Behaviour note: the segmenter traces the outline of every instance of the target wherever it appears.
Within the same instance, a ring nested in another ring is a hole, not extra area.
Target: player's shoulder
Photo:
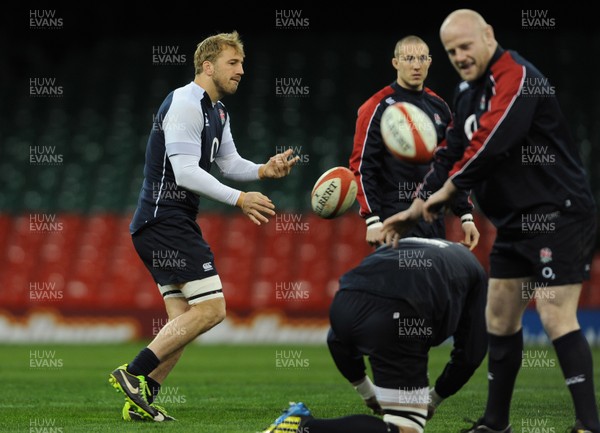
[[[446,103],[446,102],[443,98],[430,88],[428,87],[424,87],[423,90],[425,95],[430,99]]]
[[[544,75],[533,63],[525,58],[518,52],[514,50],[506,50],[515,67],[521,69],[525,68],[528,76],[536,76],[543,77]]]
[[[381,103],[386,101],[386,99],[391,98],[394,93],[394,89],[391,85],[387,85],[379,90],[370,97],[359,107],[358,112],[359,116],[367,113],[371,114],[379,107]],[[390,105],[395,102],[391,102],[384,105]]]
[[[495,84],[503,81],[507,82],[518,81],[522,78],[525,73],[525,70],[536,71],[538,70],[528,61],[517,52],[513,50],[499,50],[492,59],[492,63],[490,69],[490,73]]]
[[[444,98],[443,98],[431,89],[428,87],[424,87],[424,93],[427,98],[434,104],[443,108],[447,113],[451,113],[451,110],[448,104],[445,100]]]
[[[202,110],[200,101],[204,98],[206,91],[197,85],[193,82],[191,82],[186,85],[177,88],[173,91],[172,104],[178,107],[193,108],[200,110]]]

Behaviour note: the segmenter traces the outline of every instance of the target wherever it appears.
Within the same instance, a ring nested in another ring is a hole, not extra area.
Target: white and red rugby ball
[[[437,133],[433,122],[425,112],[413,104],[405,102],[400,102],[391,105],[386,108],[382,114],[380,125],[380,129],[383,140],[389,151],[397,158],[401,160],[417,164],[429,163],[437,145]]]
[[[330,219],[335,218],[343,214],[354,204],[357,193],[357,184],[353,173],[347,167],[338,166],[328,170],[319,177],[314,186],[311,193],[311,205],[313,212],[325,219]]]

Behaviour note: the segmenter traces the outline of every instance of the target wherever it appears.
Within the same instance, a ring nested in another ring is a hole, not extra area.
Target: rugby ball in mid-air
[[[355,201],[357,193],[357,184],[353,173],[347,167],[338,166],[328,170],[319,177],[314,186],[311,193],[311,202],[312,210],[318,215],[323,218],[328,219],[336,218],[344,213],[352,206]]]
[[[437,133],[434,124],[428,115],[422,110],[413,104],[405,102],[399,102],[387,107],[382,114],[380,124],[380,128],[383,140],[389,151],[397,158],[401,160],[418,164],[422,164],[430,162],[437,144]]]

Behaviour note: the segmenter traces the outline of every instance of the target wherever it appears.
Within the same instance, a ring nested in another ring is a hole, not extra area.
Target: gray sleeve
[[[182,187],[196,194],[233,206],[235,205],[241,193],[240,191],[223,184],[209,173],[199,167],[199,156],[182,154],[168,156],[171,163],[177,184]]]
[[[251,181],[259,179],[258,173],[260,165],[241,157],[237,151],[235,151],[224,156],[218,156],[215,161],[224,176],[229,179],[237,181]]]

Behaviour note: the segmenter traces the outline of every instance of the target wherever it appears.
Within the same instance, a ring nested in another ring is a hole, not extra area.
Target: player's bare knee
[[[202,320],[206,322],[208,327],[213,327],[220,323],[225,319],[226,315],[226,307],[224,298],[218,298],[209,300],[192,305],[192,309]]]
[[[542,302],[536,304],[536,308],[543,326],[550,339],[555,339],[569,332],[579,329],[579,324],[577,318],[576,313],[551,303]]]
[[[218,299],[217,301],[213,307],[213,319],[214,325],[216,325],[222,322],[226,317],[226,305],[224,299]]]
[[[488,304],[488,308],[486,310],[486,321],[487,331],[492,334],[497,335],[508,335],[517,331],[518,331],[520,325],[517,323],[513,323],[509,318],[502,315],[502,310],[493,311]]]
[[[513,335],[521,329],[521,325],[520,322],[510,321],[501,318],[497,318],[493,320],[488,320],[487,327],[487,331],[491,334],[500,336],[509,335]]]

